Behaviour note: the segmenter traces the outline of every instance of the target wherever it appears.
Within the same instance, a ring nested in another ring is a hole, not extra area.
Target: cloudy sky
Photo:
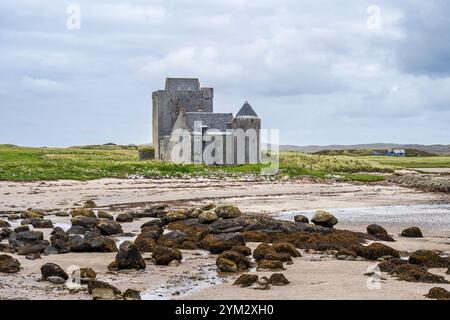
[[[245,100],[249,101],[263,121],[263,127],[280,129],[282,144],[344,144],[385,142],[408,143],[450,143],[450,2],[445,0],[300,0],[137,0],[133,1],[89,0],[70,1],[54,0],[1,0],[0,5],[0,143],[40,146],[63,146],[112,142],[119,143],[147,143],[151,141],[151,92],[163,88],[165,77],[200,77],[203,86],[215,87],[215,111],[236,113]],[[78,5],[81,15],[79,30],[68,10],[71,5]]]

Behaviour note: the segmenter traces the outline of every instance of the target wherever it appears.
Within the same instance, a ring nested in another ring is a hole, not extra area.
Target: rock
[[[297,215],[295,216],[294,217],[294,221],[297,223],[304,223],[309,224],[309,220],[306,216],[302,215]]]
[[[101,234],[106,235],[114,235],[118,234],[123,233],[123,231],[120,223],[116,221],[102,218],[103,219],[99,219],[96,225],[96,226],[101,232]]]
[[[379,234],[383,234],[387,235],[388,234],[386,230],[382,227],[376,224],[372,224],[367,227],[367,233],[371,235],[375,236]]]
[[[203,210],[199,208],[194,208],[196,209],[190,210],[188,212],[188,218],[198,218],[199,216],[203,211]]]
[[[59,252],[57,248],[51,245],[49,246],[47,246],[44,250],[43,254],[46,256],[54,254],[59,254]]]
[[[440,257],[438,254],[432,251],[426,250],[417,250],[410,255],[409,259],[409,263],[423,266],[427,268],[447,268],[450,266],[450,262],[448,259]]]
[[[18,233],[30,231],[30,229],[28,225],[21,225],[17,227],[14,230],[15,233]]]
[[[278,253],[286,253],[290,255],[292,257],[301,257],[301,255],[297,250],[293,244],[285,242],[279,242],[281,243],[276,243],[272,245],[272,249],[273,249]]]
[[[169,223],[173,222],[187,219],[187,217],[185,213],[178,211],[174,211],[176,212],[171,212],[167,214],[164,218],[164,220],[168,223]]]
[[[200,223],[207,224],[211,223],[217,220],[218,218],[217,214],[213,211],[206,211],[204,212],[203,212],[199,215],[198,220]]]
[[[61,228],[59,227],[55,227],[51,233],[50,240],[52,247],[56,249],[57,253],[61,254],[70,252],[69,248],[67,248],[65,244],[68,238],[68,236],[65,231]]]
[[[87,200],[84,205],[83,207],[86,208],[96,208],[98,207],[96,203],[92,200]]]
[[[370,246],[360,248],[360,252],[357,252],[358,255],[366,258],[370,260],[376,260],[383,257],[390,256],[396,258],[400,258],[400,255],[398,251],[390,247],[380,243],[373,243],[369,245]]]
[[[67,240],[65,244],[70,251],[73,252],[87,252],[91,251],[91,246],[87,243],[84,240],[84,238],[78,235],[70,235]]]
[[[416,227],[413,227],[403,230],[401,235],[404,237],[417,238],[423,238],[423,235],[420,229]]]
[[[225,251],[218,256],[216,263],[218,266],[218,260],[223,259],[229,260],[233,261],[236,266],[238,271],[241,271],[246,270],[251,267],[252,264],[248,257],[234,251]]]
[[[106,288],[111,289],[114,293],[115,294],[120,295],[122,294],[120,290],[116,287],[112,285],[102,281],[95,280],[88,283],[88,291],[91,295],[95,289]]]
[[[69,212],[63,211],[59,211],[53,214],[56,216],[59,217],[66,217],[70,216]]]
[[[232,261],[228,259],[222,258],[218,258],[216,262],[216,264],[219,270],[223,272],[237,272],[238,269],[236,264]]]
[[[20,215],[22,219],[37,218],[43,218],[45,214],[46,213],[40,210],[33,210],[31,209],[21,213]]]
[[[21,232],[16,235],[17,240],[21,241],[25,243],[30,243],[30,244],[43,240],[43,232],[39,231],[27,231],[25,232]]]
[[[0,257],[0,272],[3,273],[15,273],[19,272],[20,268],[20,262],[16,259],[10,256],[5,254],[1,254]]]
[[[7,220],[11,221],[15,221],[20,219],[20,215],[16,214],[9,214],[7,218]]]
[[[244,274],[237,278],[233,285],[236,285],[242,287],[249,287],[258,281],[258,275]]]
[[[33,227],[38,229],[41,228],[53,228],[53,224],[51,220],[37,219],[32,219],[31,225],[32,223]]]
[[[283,286],[289,284],[290,282],[283,274],[279,273],[275,273],[271,275],[269,279],[269,284],[276,286]]]
[[[97,215],[99,219],[103,219],[114,220],[114,216],[109,213],[105,211],[101,210],[100,210]]]
[[[67,274],[59,265],[52,263],[47,263],[43,265],[42,265],[40,269],[41,271],[42,277],[45,281],[48,277],[56,276],[64,279],[65,281],[69,278]]]
[[[182,254],[179,250],[171,248],[160,246],[155,246],[153,250],[152,258],[154,259],[156,264],[159,265],[168,265],[172,260],[176,260],[181,261],[182,259]]]
[[[98,219],[95,217],[90,217],[84,216],[78,215],[80,216],[75,216],[75,217],[71,219],[72,226],[81,226],[83,227],[91,230],[92,229],[97,225]]]
[[[237,218],[241,216],[242,214],[239,208],[235,206],[231,205],[220,205],[216,207],[215,210],[216,215],[220,218],[226,219]]]
[[[124,223],[133,222],[133,216],[131,214],[127,213],[122,213],[118,215],[117,214],[116,221],[119,222]]]
[[[89,229],[83,226],[72,226],[67,232],[68,235],[72,234],[79,235],[84,235]]]
[[[120,290],[114,286],[104,282],[95,280],[88,283],[88,292],[92,295],[94,300],[120,300],[122,299],[122,295]]]
[[[90,250],[88,251],[99,252],[116,252],[118,251],[117,246],[114,240],[106,236],[103,236],[97,233],[88,231],[85,235],[84,239],[84,243],[88,244],[90,246]]]
[[[141,226],[141,230],[142,229],[150,227],[156,227],[154,226],[162,227],[166,225],[167,223],[162,219],[154,219],[145,223]]]
[[[260,272],[269,271],[280,271],[285,270],[281,261],[277,260],[267,260],[263,259],[265,260],[259,260],[258,262],[257,271],[262,271]]]
[[[241,254],[245,256],[251,256],[252,252],[250,248],[246,246],[242,245],[236,245],[238,246],[233,246],[231,249],[231,251],[234,251]]]
[[[203,205],[200,209],[203,211],[208,211],[213,209],[217,207],[216,206],[214,203],[208,203],[210,204]]]
[[[97,218],[93,210],[89,208],[76,208],[78,209],[73,209],[70,213],[70,214],[73,218],[81,216],[83,217],[96,218]]]
[[[180,231],[171,231],[160,236],[157,242],[160,246],[179,248],[179,249],[183,248],[183,243],[188,240],[189,236],[185,233]]]
[[[450,283],[442,276],[436,275],[428,272],[424,267],[416,265],[410,264],[402,264],[395,268],[389,273],[392,275],[398,277],[398,280],[406,281],[410,282],[433,283],[446,284]]]
[[[230,249],[235,246],[244,245],[246,244],[242,235],[238,233],[224,233],[222,234],[209,234],[199,242],[199,248],[209,251],[214,254],[218,254]]]
[[[269,236],[265,233],[261,231],[244,231],[239,233],[244,237],[245,242],[264,242],[269,240]]]
[[[9,244],[0,243],[0,252],[9,253],[15,253],[16,250],[13,248],[15,247]]]
[[[91,268],[80,268],[79,272],[80,282],[82,284],[91,283],[89,282],[95,281],[95,280],[97,276],[96,272]],[[72,274],[72,279],[77,272],[77,271],[74,271]]]
[[[135,244],[139,250],[139,251],[144,252],[152,252],[154,248],[156,245],[156,240],[158,239],[159,235],[158,233],[152,232],[143,232],[145,233],[141,233],[137,238],[136,237]]]
[[[135,270],[145,269],[146,264],[140,252],[134,243],[126,241],[121,244],[118,252],[116,256],[115,261],[111,266],[119,270],[128,269],[137,269]]]
[[[6,221],[1,219],[0,219],[0,228],[8,228],[12,226]]]
[[[435,287],[431,289],[430,289],[429,293],[424,296],[428,298],[430,299],[445,300],[450,300],[450,292],[444,289],[444,288]]]
[[[324,210],[317,210],[311,220],[315,225],[331,228],[338,223],[338,221],[336,217],[335,217],[330,213]]]
[[[66,283],[66,280],[58,276],[51,276],[47,277],[47,281],[57,285],[61,285]]]
[[[124,300],[141,300],[141,296],[139,291],[132,289],[128,289],[123,293],[122,297],[123,295]]]
[[[41,259],[41,254],[39,253],[35,253],[31,254],[26,255],[25,259],[26,258],[28,260],[34,260]]]
[[[28,255],[32,254],[43,253],[50,244],[48,241],[44,240],[40,240],[33,243],[26,243],[22,245],[17,248],[17,254],[20,255]]]

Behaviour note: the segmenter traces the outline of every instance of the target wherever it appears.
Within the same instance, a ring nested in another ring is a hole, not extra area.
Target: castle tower
[[[235,163],[237,164],[260,163],[261,159],[260,138],[261,120],[248,102],[246,101],[237,114],[233,121],[233,126],[236,136],[234,139],[234,149]],[[244,138],[239,138],[243,131]],[[238,130],[242,130],[240,134]]]

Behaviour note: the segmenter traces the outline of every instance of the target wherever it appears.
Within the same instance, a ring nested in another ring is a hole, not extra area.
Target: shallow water
[[[326,210],[335,215],[341,224],[366,224],[374,223],[395,225],[408,226],[422,226],[432,228],[438,228],[441,230],[450,230],[450,204],[437,204],[435,205],[412,205],[390,206],[383,206],[360,208],[326,208]],[[279,212],[272,216],[282,220],[293,221],[294,216],[301,214],[306,216],[311,219],[315,210],[297,210],[299,211]]]

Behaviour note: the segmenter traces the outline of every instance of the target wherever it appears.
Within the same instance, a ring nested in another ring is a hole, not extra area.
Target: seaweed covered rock
[[[114,235],[118,234],[123,233],[122,225],[118,222],[113,220],[107,219],[101,218],[103,219],[99,219],[96,225],[96,227],[100,230],[101,234],[106,235]]]
[[[278,242],[280,243],[275,243],[272,245],[272,249],[276,251],[274,252],[281,253],[286,253],[295,258],[296,257],[301,257],[301,255],[297,250],[293,244],[286,242]]]
[[[133,222],[133,216],[131,214],[127,213],[122,213],[118,215],[117,214],[116,220],[117,222],[126,223]]]
[[[155,246],[153,250],[153,252],[152,257],[157,265],[168,265],[172,260],[181,261],[182,259],[182,254],[179,250],[171,248],[160,246]]]
[[[168,247],[173,247],[180,248],[182,247],[184,242],[188,240],[189,236],[185,233],[180,231],[171,231],[169,232],[161,235],[157,241],[158,245]]]
[[[377,260],[381,258],[391,257],[394,258],[400,258],[400,254],[397,250],[383,244],[379,243],[373,243],[366,247],[359,247],[359,249],[357,253],[358,255],[370,260]]]
[[[135,244],[139,250],[139,251],[144,252],[152,252],[154,248],[156,245],[156,240],[158,239],[159,235],[158,233],[152,232],[144,232],[139,235],[135,240]]]
[[[233,261],[236,266],[237,270],[238,271],[242,271],[247,269],[251,267],[251,262],[248,257],[245,256],[239,253],[229,250],[231,251],[226,251],[222,253],[218,256],[217,261],[221,260],[219,259],[224,259],[228,260]]]
[[[86,268],[88,267],[84,268],[81,268],[78,270],[73,271],[71,277],[73,279],[79,277],[80,283],[83,284],[87,284],[95,280],[97,276],[97,273],[91,268]]]
[[[331,228],[338,223],[338,219],[335,217],[330,213],[324,210],[317,210],[311,220],[315,225],[323,226],[324,227]]]
[[[220,205],[215,208],[215,212],[219,218],[227,219],[236,218],[240,217],[242,214],[239,208],[235,206],[231,205]]]
[[[186,214],[183,210],[181,210],[177,211],[169,212],[163,219],[168,223],[187,219],[187,215]]]
[[[72,226],[80,226],[90,230],[96,227],[98,220],[96,217],[88,217],[86,216],[78,215],[71,219]]]
[[[397,267],[404,265],[408,265],[410,263],[406,260],[405,260],[398,258],[394,258],[382,262],[378,264],[378,266],[380,269],[380,271],[390,273],[394,271]]]
[[[114,219],[113,215],[103,210],[100,210],[97,215],[99,219],[103,219],[114,220]]]
[[[393,269],[390,274],[398,278],[398,280],[406,281],[410,282],[433,283],[446,284],[450,283],[442,276],[433,274],[427,271],[424,267],[416,265],[410,264],[403,264]]]
[[[218,220],[218,218],[217,214],[213,211],[204,211],[206,212],[202,212],[198,217],[198,220],[200,223],[207,224],[211,223],[217,220]]]
[[[258,261],[257,270],[258,271],[264,272],[265,271],[280,271],[285,270],[283,266],[283,263],[279,260],[267,260],[263,259]]]
[[[117,254],[114,262],[110,264],[108,268],[111,269],[123,270],[124,269],[137,269],[135,270],[145,269],[146,264],[140,252],[134,243],[128,241],[124,241],[120,246],[119,250]]]
[[[230,249],[235,246],[241,245],[245,245],[244,239],[242,235],[238,233],[224,233],[222,234],[209,234],[200,241],[198,246],[202,249],[207,250],[214,254],[218,254]]]
[[[446,290],[443,288],[437,287],[433,287],[435,288],[430,289],[429,293],[424,296],[428,298],[430,299],[445,300],[450,300],[450,292]]]
[[[377,238],[377,239],[382,241],[393,242],[395,241],[388,233],[384,228],[376,224],[372,224],[367,227],[367,233]]]
[[[154,219],[147,222],[142,225],[141,226],[141,230],[146,228],[158,226],[156,227],[162,227],[166,225],[167,224],[165,220],[164,219],[156,218],[158,219]]]
[[[223,272],[237,272],[238,270],[236,263],[231,260],[224,258],[219,258],[216,260],[216,264],[219,270]]]
[[[87,200],[84,205],[83,207],[86,208],[96,208],[98,207],[96,203],[92,200]]]
[[[77,209],[73,209],[70,213],[70,215],[74,218],[78,216],[96,218],[96,216],[94,212],[91,208],[75,208]]]
[[[296,249],[292,245],[292,247],[285,243],[278,245],[274,247],[266,243],[261,243],[253,252],[253,256],[255,260],[277,260],[285,262],[289,262],[292,261],[291,254],[296,257],[299,257],[300,255]],[[276,248],[281,251],[275,251]]]
[[[95,280],[88,283],[88,291],[92,296],[94,300],[122,300],[122,294],[120,290],[116,287],[105,282]]]
[[[276,286],[283,286],[289,284],[290,282],[283,274],[279,273],[275,273],[271,275],[269,279],[269,284]]]
[[[256,275],[247,274],[243,274],[236,279],[233,285],[239,286],[242,287],[249,287],[253,285],[254,283],[258,282],[258,276]]]
[[[0,219],[0,228],[8,228],[12,226],[6,221],[1,219]]]
[[[306,216],[302,215],[298,215],[294,216],[294,221],[297,223],[304,223],[308,224],[310,222],[308,218]]]
[[[410,227],[412,228],[408,228],[402,231],[401,236],[402,234],[402,237],[418,238],[422,238],[423,236],[422,232],[421,231],[418,227]]]
[[[0,257],[0,273],[15,273],[19,272],[20,268],[20,262],[16,259],[15,258],[5,254],[1,254]]]
[[[432,251],[426,250],[417,250],[410,255],[409,259],[409,263],[423,266],[427,268],[446,268],[450,266],[450,262],[447,258],[443,258],[436,253]]]
[[[252,250],[248,247],[243,245],[236,245],[238,246],[233,246],[231,249],[231,251],[234,251],[241,254],[245,256],[250,256],[252,254]]]

